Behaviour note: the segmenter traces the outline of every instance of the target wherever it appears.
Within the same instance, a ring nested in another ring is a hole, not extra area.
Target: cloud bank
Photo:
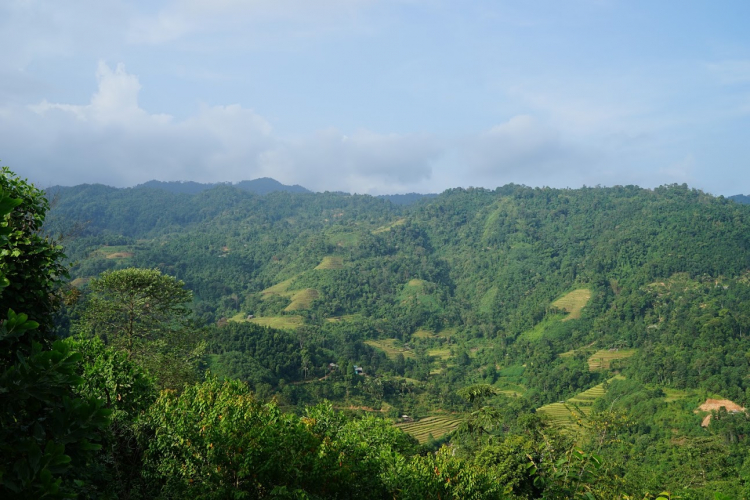
[[[336,190],[376,193],[405,189],[431,177],[431,163],[441,155],[442,148],[435,138],[427,135],[380,134],[362,129],[348,135],[334,129],[324,130],[301,138],[287,139],[276,136],[270,123],[252,110],[236,104],[221,106],[202,106],[198,113],[180,121],[167,114],[150,113],[140,107],[138,100],[141,85],[137,77],[127,72],[121,63],[113,69],[101,61],[96,72],[98,88],[87,104],[51,103],[45,100],[35,105],[2,108],[0,125],[0,147],[8,158],[29,156],[23,144],[36,144],[31,153],[31,164],[22,167],[25,174],[47,185],[98,182],[120,186],[128,186],[154,179],[164,180],[233,181],[270,176],[287,183],[300,183],[313,190]]]
[[[559,127],[532,114],[518,114],[483,131],[467,135],[441,135],[425,133],[382,133],[362,128],[350,131],[328,128],[292,137],[278,135],[269,119],[240,104],[201,106],[196,113],[180,119],[144,109],[139,102],[141,82],[120,63],[113,68],[100,61],[96,71],[97,89],[86,104],[42,102],[25,106],[10,104],[0,108],[0,149],[3,162],[43,186],[101,183],[117,186],[130,186],[152,180],[237,181],[268,176],[289,184],[299,184],[316,191],[341,191],[374,194],[409,192],[438,192],[449,187],[473,185],[493,187],[511,182],[561,187],[600,184],[683,182],[692,179],[696,160],[689,152],[677,158],[667,158],[648,175],[627,165],[638,161],[637,152],[644,139],[615,134],[603,135],[598,148],[567,138]]]

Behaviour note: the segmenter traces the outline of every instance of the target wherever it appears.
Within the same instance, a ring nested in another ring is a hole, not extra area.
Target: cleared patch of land
[[[296,292],[292,297],[292,302],[283,310],[288,311],[292,311],[309,309],[313,301],[319,297],[319,291],[309,288]]]
[[[635,349],[604,349],[596,352],[589,357],[588,363],[590,371],[602,370],[606,370],[610,368],[613,361],[625,359],[630,357],[637,353]]]
[[[103,257],[107,259],[125,259],[133,257],[134,253],[132,247],[125,245],[117,245],[115,246],[103,246],[93,252],[93,255]]]
[[[406,358],[414,358],[415,356],[413,352],[400,346],[398,339],[385,339],[383,340],[371,340],[365,341],[366,344],[382,351],[391,359],[395,359],[400,353]]]
[[[732,413],[746,412],[747,409],[727,399],[715,399],[709,398],[695,410],[695,413],[717,411],[723,407],[727,412]],[[703,419],[701,423],[701,427],[709,427],[712,418],[712,414],[708,414]]]
[[[427,351],[428,356],[435,357],[441,360],[446,360],[452,357],[451,352],[449,348],[434,348]]]
[[[406,222],[406,218],[401,218],[387,225],[382,226],[372,231],[373,234],[377,234],[389,231],[394,227],[401,225],[402,225]]]
[[[528,340],[538,340],[544,337],[547,330],[552,324],[560,320],[563,316],[558,314],[559,315],[549,315],[542,321],[536,325],[530,330],[528,330],[522,333],[520,336]]]
[[[425,339],[434,338],[435,336],[434,332],[424,329],[420,328],[412,334],[412,338],[423,339]]]
[[[359,240],[359,236],[357,233],[347,232],[335,232],[328,235],[328,241],[332,244],[341,247],[349,247],[355,245]]]
[[[408,303],[415,301],[431,308],[440,309],[440,305],[434,295],[428,293],[431,283],[427,281],[419,279],[412,279],[404,285],[397,298],[403,303]]]
[[[507,389],[504,389],[497,391],[501,394],[511,397],[518,397],[522,396],[523,393],[518,391]]]
[[[134,256],[134,252],[115,252],[106,255],[107,260],[108,259],[123,259],[130,258]]]
[[[343,269],[344,265],[342,257],[338,256],[325,256],[322,261],[319,265],[314,268],[317,270],[336,270]]]
[[[689,395],[688,391],[669,388],[666,387],[662,387],[662,391],[663,391],[665,395],[664,402],[673,402],[678,400],[683,399]]]
[[[588,289],[577,289],[569,293],[553,302],[552,306],[567,312],[569,314],[562,320],[580,319],[582,310],[591,298],[591,291]]]
[[[266,299],[273,295],[283,295],[288,296],[288,290],[292,283],[296,278],[295,276],[263,290],[261,293],[263,299]]]
[[[87,277],[88,278],[77,278],[71,281],[70,284],[75,287],[79,287],[85,285],[92,279]]]
[[[449,328],[444,328],[440,330],[440,331],[436,333],[437,336],[443,338],[449,338],[453,336],[457,333],[458,329],[457,327],[447,327]]]
[[[350,314],[352,315],[347,315],[337,316],[326,318],[326,321],[329,322],[334,323],[350,321],[354,321],[360,318],[360,316],[356,314]]]
[[[427,417],[415,422],[401,423],[394,425],[416,438],[420,444],[426,443],[431,437],[437,439],[454,430],[461,424],[462,420],[461,416],[447,415],[440,415]]]
[[[484,313],[491,313],[493,308],[495,304],[495,300],[497,295],[498,289],[497,287],[492,287],[485,293],[480,300],[479,310]]]
[[[595,342],[593,342],[586,346],[575,349],[559,354],[559,357],[563,358],[574,357],[577,353],[582,352],[586,354],[592,354],[595,350],[594,346]]]
[[[231,318],[230,321],[239,322],[248,322],[277,329],[288,330],[293,330],[303,325],[303,320],[302,316],[293,315],[285,316],[262,317],[258,317],[247,320],[245,314],[241,313]]]

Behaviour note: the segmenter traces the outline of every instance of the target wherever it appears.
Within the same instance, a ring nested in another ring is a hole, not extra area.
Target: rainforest
[[[121,189],[94,184],[40,190],[5,167],[0,178],[0,490],[3,498],[113,498],[478,499],[593,498],[729,499],[750,497],[750,307],[750,205],[676,184],[650,189],[628,186],[551,189],[509,184],[495,189],[449,189],[437,195],[371,196],[333,192],[315,193],[266,182],[257,193],[249,185],[156,183]]]

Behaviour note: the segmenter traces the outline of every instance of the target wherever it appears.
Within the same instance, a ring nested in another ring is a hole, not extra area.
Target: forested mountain
[[[202,183],[191,181],[162,181],[152,180],[129,189],[140,189],[145,188],[154,189],[176,194],[196,194],[220,186],[233,186],[241,190],[247,191],[256,194],[262,195],[278,191],[296,193],[310,193],[310,191],[303,187],[298,185],[285,185],[271,178],[265,177],[252,180],[246,180],[235,183],[226,182],[218,183]],[[54,186],[46,189],[48,196],[54,196],[59,192],[63,192],[82,187],[80,186],[71,187],[61,186]]]
[[[745,449],[748,425],[746,413],[718,414],[707,428],[700,425],[706,413],[696,410],[706,399],[729,400],[746,407],[750,398],[750,207],[677,184],[649,190],[633,186],[560,190],[509,185],[495,189],[455,189],[410,203],[363,195],[272,192],[261,196],[227,184],[193,193],[138,188],[118,189],[89,185],[59,189],[45,230],[62,237],[79,301],[70,301],[57,322],[63,336],[75,331],[87,302],[87,281],[105,271],[132,267],[155,268],[184,282],[192,292],[195,321],[206,326],[205,367],[222,377],[244,379],[260,398],[274,398],[289,411],[327,398],[340,408],[360,408],[394,418],[404,414],[445,425],[413,432],[426,442],[462,425],[481,432],[445,434],[468,457],[498,460],[523,414],[546,415],[546,424],[576,438],[608,461],[621,491],[639,495],[660,488],[687,489],[683,498],[712,498],[716,491],[736,498],[745,494],[750,458]],[[480,383],[492,389],[481,408],[494,408],[494,423],[477,424],[460,390]],[[647,457],[641,466],[629,458]]]

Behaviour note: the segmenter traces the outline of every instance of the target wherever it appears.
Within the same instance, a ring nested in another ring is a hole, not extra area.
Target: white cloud
[[[669,165],[659,169],[660,178],[666,183],[678,182],[681,183],[692,183],[694,180],[693,174],[696,167],[696,162],[694,154],[690,153],[681,159],[672,163]]]
[[[347,136],[334,129],[329,129],[299,140],[284,142],[275,149],[262,153],[261,164],[266,175],[295,182],[316,190],[341,190],[374,194],[399,192],[407,190],[432,176],[433,163],[443,154],[443,148],[435,137],[416,134],[412,135],[378,134],[363,129]]]
[[[596,152],[589,149],[585,151],[564,140],[560,131],[529,115],[516,115],[506,122],[495,126],[475,137],[468,138],[462,146],[467,167],[471,177],[483,180],[483,185],[497,186],[510,182],[518,182],[539,185],[565,186],[591,169],[597,158]]]
[[[137,76],[127,73],[122,63],[113,70],[102,61],[97,70],[98,89],[87,104],[51,103],[45,100],[33,106],[8,106],[0,109],[0,148],[4,153],[3,160],[24,175],[38,180],[43,185],[97,182],[121,186],[137,184],[152,179],[166,180],[233,181],[269,176],[288,183],[300,183],[313,190],[338,190],[377,193],[397,191],[429,178],[432,172],[431,164],[443,150],[434,137],[416,134],[410,135],[382,134],[361,130],[347,136],[333,128],[292,140],[275,136],[270,123],[252,110],[236,104],[223,106],[202,106],[196,114],[184,120],[177,120],[168,115],[151,113],[141,108],[137,99],[142,86]]]
[[[39,104],[28,107],[38,114],[42,115],[52,110],[59,110],[70,114],[83,121],[91,120],[103,123],[131,123],[138,120],[153,120],[161,122],[169,121],[170,117],[166,115],[149,115],[138,106],[138,95],[141,88],[138,78],[125,72],[124,64],[118,64],[114,72],[105,62],[99,61],[96,76],[98,83],[98,91],[92,96],[90,104],[86,105],[56,104],[50,103],[44,100]]]

